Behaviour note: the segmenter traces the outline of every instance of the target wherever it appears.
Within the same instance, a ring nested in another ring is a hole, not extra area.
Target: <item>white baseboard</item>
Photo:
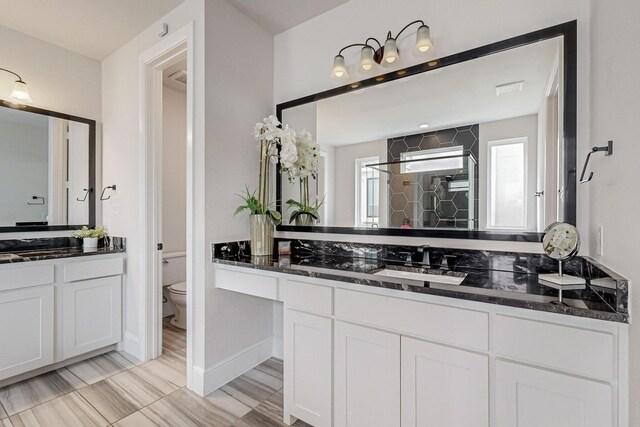
[[[146,360],[143,349],[141,348],[139,336],[133,334],[129,332],[125,332],[123,342],[122,340],[122,345],[119,346],[121,350],[123,350],[128,353],[135,357],[139,360],[144,361]]]
[[[272,357],[277,357],[275,358],[283,359],[284,350],[283,347],[283,337],[281,336],[274,336],[273,338],[273,342]]]
[[[274,337],[270,337],[257,344],[242,351],[215,366],[205,370],[200,367],[194,366],[192,370],[192,391],[203,395],[207,395],[258,365],[273,356],[274,342]]]

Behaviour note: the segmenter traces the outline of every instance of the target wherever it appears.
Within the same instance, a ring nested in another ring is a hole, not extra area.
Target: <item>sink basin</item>
[[[377,276],[381,276],[425,282],[433,282],[451,285],[460,285],[466,277],[466,273],[443,271],[438,271],[433,273],[429,272],[425,273],[423,272],[400,270],[396,269],[385,268],[373,274]]]

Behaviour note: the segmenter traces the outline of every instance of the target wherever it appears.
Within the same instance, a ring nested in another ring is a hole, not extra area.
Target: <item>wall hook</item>
[[[82,202],[86,201],[89,194],[93,192],[93,188],[86,189],[86,188],[82,190],[86,193],[82,199],[78,198],[76,198],[77,201]]]
[[[105,192],[109,189],[113,190],[114,192],[116,189],[116,185],[112,185],[104,188],[102,191],[100,198],[101,201],[108,200],[112,197],[110,196],[105,198],[104,195]]]
[[[40,196],[32,196],[32,200],[41,200],[41,204],[40,202],[33,203],[27,202],[27,205],[44,205],[45,203],[45,198]]]
[[[600,152],[605,152],[605,156],[609,156],[613,154],[613,141],[608,141],[607,146],[595,147],[589,152],[586,158],[580,178],[580,184],[586,183],[592,180],[594,173],[590,172],[589,176],[586,180],[584,178],[590,158],[593,153]]]

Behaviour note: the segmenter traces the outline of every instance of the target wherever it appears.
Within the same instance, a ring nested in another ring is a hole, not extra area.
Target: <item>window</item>
[[[527,225],[526,187],[527,183],[527,138],[517,138],[505,140],[488,141],[488,227],[498,229],[525,229]]]
[[[380,173],[377,168],[368,166],[379,163],[379,157],[369,157],[371,158],[356,159],[355,169],[356,171],[356,226],[361,227],[377,227],[379,224],[380,205],[379,201],[380,189]]]
[[[409,161],[401,164],[401,173],[430,172],[434,171],[458,169],[463,169],[463,156],[464,147],[460,146],[455,147],[449,147],[410,152],[401,153],[401,161]]]

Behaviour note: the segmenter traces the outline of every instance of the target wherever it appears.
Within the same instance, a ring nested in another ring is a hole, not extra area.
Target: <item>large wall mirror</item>
[[[576,22],[570,22],[415,66],[279,105],[277,109],[279,119],[294,129],[310,131],[320,146],[320,172],[310,183],[312,199],[325,200],[319,212],[320,220],[313,226],[301,227],[289,223],[290,211],[280,202],[299,198],[299,184],[280,175],[277,185],[277,200],[284,219],[278,230],[298,231],[537,241],[547,225],[555,221],[576,222]]]
[[[57,230],[74,229],[84,225],[95,226],[95,121],[65,114],[31,107],[19,106],[0,100],[0,232]]]

